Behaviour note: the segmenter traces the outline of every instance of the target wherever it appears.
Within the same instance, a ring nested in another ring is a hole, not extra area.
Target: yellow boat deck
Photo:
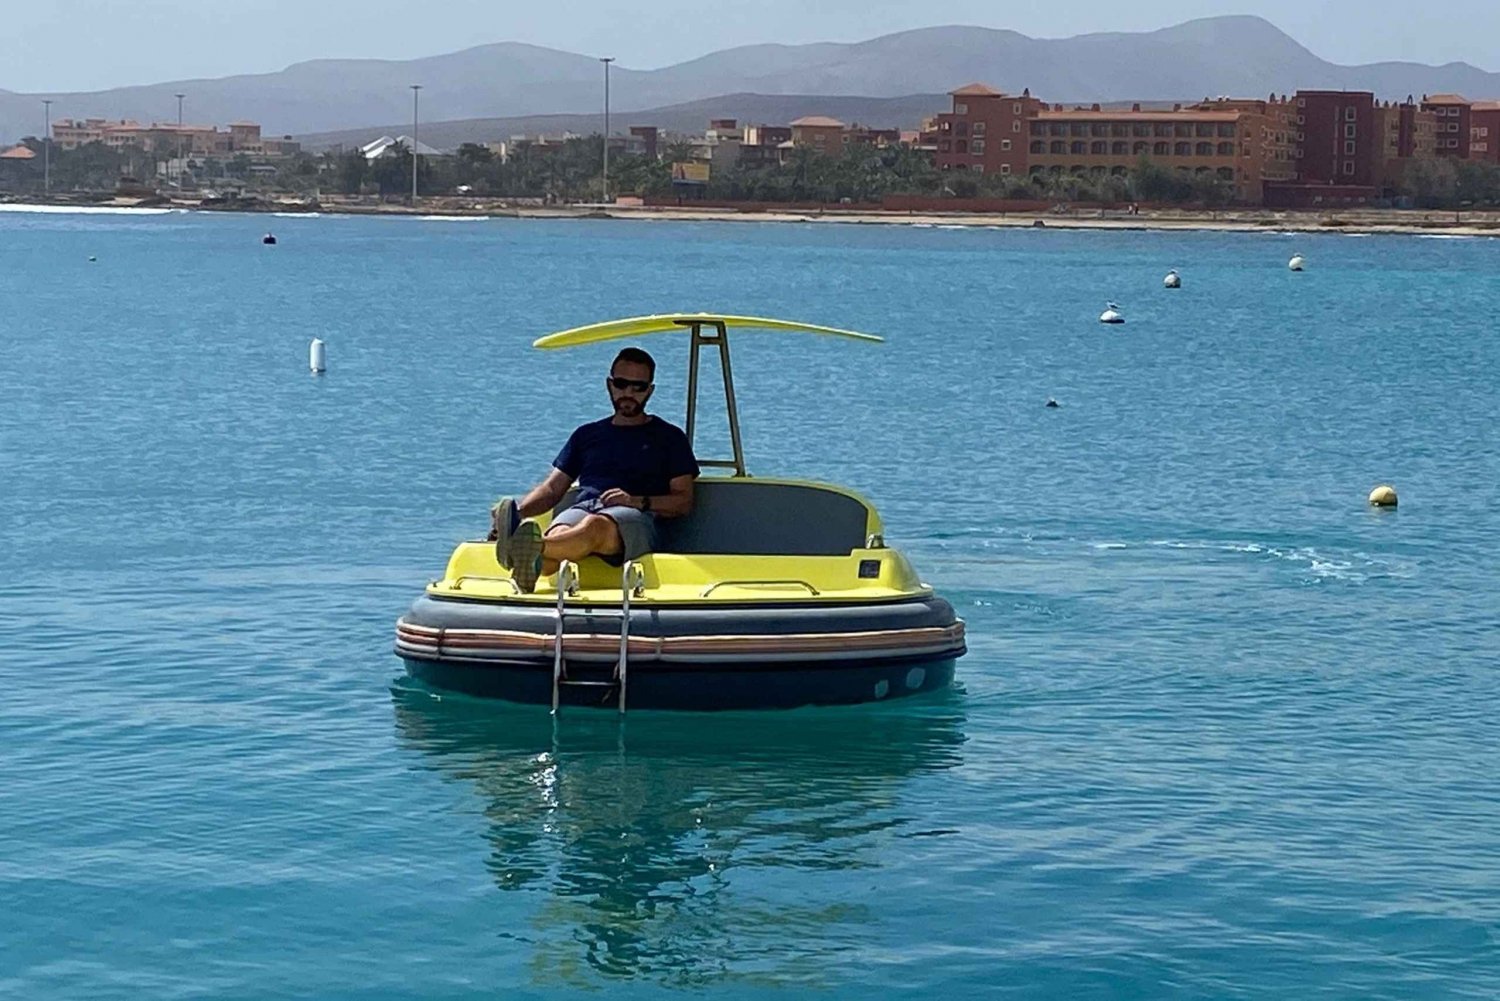
[[[895,549],[859,548],[843,556],[789,556],[652,553],[636,561],[644,576],[644,588],[631,598],[632,604],[689,604],[705,607],[730,604],[795,602],[811,604],[890,601],[930,595],[931,588],[922,583],[906,558]],[[431,583],[426,590],[434,597],[553,604],[557,598],[557,576],[541,577],[533,594],[522,594],[509,573],[497,563],[493,542],[464,542],[453,552],[443,579]],[[594,557],[578,563],[578,588],[567,600],[571,604],[618,604],[622,602],[623,570]]]

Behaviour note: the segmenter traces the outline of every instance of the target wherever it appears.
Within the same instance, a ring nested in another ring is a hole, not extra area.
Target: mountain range
[[[1322,60],[1269,22],[1251,15],[1203,18],[1151,32],[1086,34],[1064,39],[1036,39],[1008,30],[958,26],[922,28],[855,43],[765,44],[735,47],[655,70],[634,70],[615,64],[611,71],[612,126],[633,124],[637,113],[732,95],[745,107],[745,96],[806,96],[805,112],[840,113],[817,95],[892,99],[940,95],[927,112],[942,110],[946,91],[974,80],[1059,102],[1196,100],[1209,95],[1259,96],[1305,88],[1364,89],[1386,98],[1455,91],[1473,98],[1500,96],[1500,76],[1461,62],[1435,66],[1400,61],[1346,66]],[[267,135],[406,130],[412,117],[412,83],[421,83],[421,120],[434,122],[596,114],[602,102],[602,67],[596,58],[515,42],[503,42],[415,60],[313,60],[274,73],[167,82],[88,93],[20,94],[0,90],[0,140],[42,132],[41,98],[51,98],[53,116],[174,121],[177,93],[185,93],[188,122],[221,124],[244,118],[262,123]],[[736,114],[725,97],[724,116]],[[861,119],[887,125],[872,114]]]
[[[886,127],[917,128],[924,118],[949,105],[946,94],[920,94],[889,98],[807,95],[731,94],[633,112],[612,114],[611,130],[617,134],[634,124],[654,125],[666,133],[702,133],[710,118],[732,118],[744,123],[787,123],[806,114],[828,115],[846,122],[872,123]],[[441,149],[453,149],[465,142],[482,142],[522,135],[587,135],[603,132],[603,112],[514,116],[420,123],[420,140]],[[410,121],[374,129],[366,128],[303,134],[299,136],[307,150],[318,151],[338,146],[348,147],[368,141],[373,133],[408,134],[412,126]]]

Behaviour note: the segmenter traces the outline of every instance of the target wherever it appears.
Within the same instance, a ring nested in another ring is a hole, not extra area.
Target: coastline
[[[0,199],[0,212],[48,211],[129,210],[228,212],[267,215],[353,215],[442,219],[522,218],[531,219],[609,219],[638,221],[800,223],[829,223],[859,225],[903,225],[924,228],[990,228],[1152,231],[1198,231],[1289,234],[1312,233],[1500,237],[1500,212],[1453,212],[1437,210],[1360,208],[1341,211],[1143,209],[1138,213],[1076,206],[1060,211],[998,213],[885,211],[843,206],[828,206],[804,210],[610,204],[537,205],[514,200],[447,197],[424,198],[417,206],[334,198],[311,202],[292,200],[205,204],[198,200],[159,197],[86,201],[67,197],[42,200]]]

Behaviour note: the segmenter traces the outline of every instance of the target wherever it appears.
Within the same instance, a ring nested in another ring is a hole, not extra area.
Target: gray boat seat
[[[866,544],[869,515],[867,507],[856,498],[834,490],[810,484],[784,484],[744,478],[701,478],[695,483],[694,510],[683,518],[659,518],[660,552],[688,554],[800,555],[844,556]],[[561,510],[573,504],[577,490],[570,490],[555,510]]]

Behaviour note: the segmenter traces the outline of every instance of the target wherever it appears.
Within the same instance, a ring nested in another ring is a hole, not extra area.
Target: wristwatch
[[[651,509],[651,497],[648,495],[643,495],[642,498],[640,510],[643,512],[649,512]]]

